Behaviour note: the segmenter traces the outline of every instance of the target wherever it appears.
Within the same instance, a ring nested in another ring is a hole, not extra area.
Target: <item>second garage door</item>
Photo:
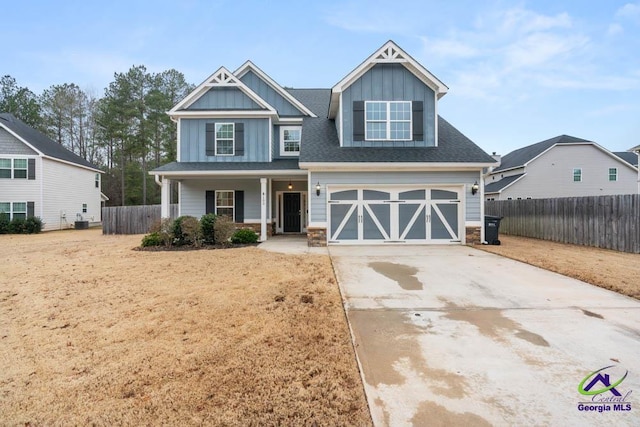
[[[453,187],[397,188],[340,188],[330,189],[328,203],[329,229],[329,243],[461,243],[462,212],[460,196],[463,188]]]

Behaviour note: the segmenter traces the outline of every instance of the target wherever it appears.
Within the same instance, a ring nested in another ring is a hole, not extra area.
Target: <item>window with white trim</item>
[[[573,181],[576,182],[581,182],[582,180],[582,169],[580,168],[574,168],[573,171]]]
[[[100,175],[101,174],[97,173],[95,175],[95,188],[99,188],[100,186]]]
[[[0,218],[5,218],[3,219],[10,220],[11,218],[11,203],[9,202],[0,202]]]
[[[88,204],[84,203],[82,205],[82,213],[87,213],[87,205]]]
[[[616,168],[609,168],[608,171],[608,180],[611,181],[617,181],[618,175],[618,169]]]
[[[233,221],[234,217],[234,199],[235,199],[233,190],[215,190],[215,214],[219,216],[229,216]]]
[[[280,129],[280,155],[285,156],[299,156],[301,139],[301,126],[281,126]]]
[[[1,158],[0,161],[0,178],[8,178],[8,179],[12,178],[12,161],[11,159]]]
[[[11,219],[26,219],[27,215],[27,203],[25,202],[13,202],[12,204]]]
[[[224,156],[225,155],[234,156],[234,123],[216,123],[215,128],[215,151],[216,155]]]
[[[13,178],[16,179],[27,179],[27,159],[13,159]]]
[[[411,141],[412,137],[412,108],[411,101],[365,101],[365,140]]]

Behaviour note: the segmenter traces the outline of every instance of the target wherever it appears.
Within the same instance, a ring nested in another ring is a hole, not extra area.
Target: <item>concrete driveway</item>
[[[498,425],[640,425],[640,302],[554,273],[471,248],[459,246],[403,246],[357,247],[330,247],[330,253],[345,302],[372,416],[377,426]],[[585,395],[578,392],[579,384],[588,376],[581,389],[593,393],[616,383],[628,369],[628,376],[614,388],[595,395]],[[599,373],[588,374],[612,365]]]

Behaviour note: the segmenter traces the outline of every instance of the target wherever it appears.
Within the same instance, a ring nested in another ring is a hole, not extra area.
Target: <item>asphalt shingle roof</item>
[[[259,170],[288,170],[299,169],[298,163],[298,159],[278,159],[271,162],[170,162],[153,170],[157,172],[172,172],[195,171],[233,171],[242,170],[246,171]]]
[[[525,174],[518,174],[504,178],[499,181],[495,182],[491,182],[485,185],[485,193],[496,193],[500,191],[524,175]]]
[[[0,113],[0,124],[6,127],[29,143],[37,150],[47,156],[72,163],[89,168],[97,169],[99,168],[81,157],[70,151],[60,144],[51,139],[42,133],[29,126],[9,113]]]
[[[619,157],[628,163],[632,165],[637,167],[638,165],[638,155],[633,152],[626,151],[622,152],[613,152],[613,154]]]
[[[435,162],[468,163],[492,163],[496,161],[469,139],[441,117],[438,117],[438,147],[402,148],[386,147],[382,148],[360,147],[340,147],[336,127],[334,120],[326,118],[331,94],[330,89],[289,89],[289,92],[318,116],[317,118],[304,117],[300,157],[300,162]]]
[[[575,137],[566,135],[562,135],[527,146],[513,151],[502,157],[500,166],[492,172],[496,172],[522,166],[551,147],[556,144],[590,143],[590,141]]]

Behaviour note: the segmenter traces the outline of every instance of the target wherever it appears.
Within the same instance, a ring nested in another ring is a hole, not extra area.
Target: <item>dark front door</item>
[[[301,201],[300,193],[283,193],[283,215],[284,219],[283,230],[285,232],[301,232],[301,205],[300,207]]]

